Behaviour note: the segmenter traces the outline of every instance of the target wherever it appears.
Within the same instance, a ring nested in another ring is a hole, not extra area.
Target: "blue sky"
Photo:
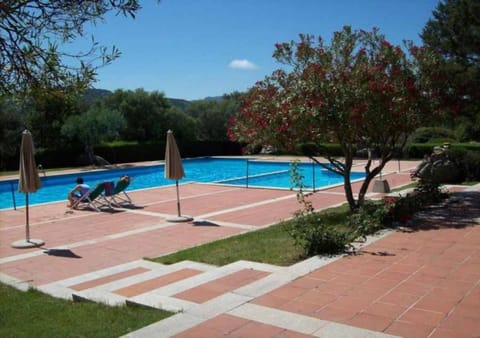
[[[142,0],[142,8],[134,19],[111,15],[95,26],[87,28],[87,36],[94,35],[99,44],[118,47],[123,54],[114,63],[99,70],[96,87],[110,90],[143,88],[148,91],[160,91],[170,98],[180,98],[189,100],[202,99],[208,96],[218,96],[235,91],[245,91],[281,66],[272,58],[275,43],[298,40],[298,33],[320,35],[329,43],[332,32],[339,30],[345,25],[350,25],[355,29],[369,30],[376,26],[393,44],[401,44],[403,39],[413,40],[417,44],[422,44],[419,35],[439,0],[163,0],[159,3],[155,0]],[[79,40],[74,44],[73,48],[82,48],[83,43]]]

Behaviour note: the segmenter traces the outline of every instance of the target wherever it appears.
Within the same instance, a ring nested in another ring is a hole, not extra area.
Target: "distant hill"
[[[223,96],[212,96],[214,97],[209,96],[205,98],[204,99],[204,100],[209,101],[219,101],[223,100]]]
[[[109,90],[104,89],[90,88],[92,89],[87,89],[83,96],[85,103],[89,106],[95,102],[95,101],[103,99],[104,97],[112,94],[113,92]],[[167,98],[167,99],[173,107],[176,107],[184,112],[191,103],[192,102],[184,99],[172,98]],[[224,98],[221,96],[208,96],[202,100],[211,101],[220,101]],[[201,99],[197,101],[202,101]]]
[[[112,94],[112,92],[108,90],[104,89],[97,89],[93,88],[91,89],[87,89],[84,94],[83,97],[85,103],[89,106],[95,102],[96,101],[104,98],[104,97]]]
[[[183,111],[190,105],[190,101],[182,99],[171,98],[167,98],[167,99],[173,107],[176,107]]]

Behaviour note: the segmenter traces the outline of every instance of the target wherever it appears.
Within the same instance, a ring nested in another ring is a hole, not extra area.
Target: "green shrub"
[[[414,158],[419,159],[424,158],[425,155],[429,155],[432,153],[434,146],[438,146],[440,144],[436,143],[410,143],[412,144],[408,144],[405,150],[405,154],[407,158]]]
[[[462,148],[451,148],[448,152],[449,159],[456,164],[456,166],[460,169],[461,175],[463,180],[472,181],[480,180],[480,152],[473,151]]]
[[[419,159],[424,157],[426,155],[430,155],[432,152],[434,147],[443,145],[443,143],[437,142],[433,143],[409,143],[404,151],[404,158],[415,158]],[[470,151],[480,153],[480,143],[451,143],[449,147],[449,151],[462,149],[466,151]]]
[[[423,201],[427,200],[419,194],[412,194],[414,195],[405,196],[400,198],[396,200],[392,209],[391,210],[391,216],[392,221],[398,221],[402,222],[409,221],[413,217],[414,213],[422,209],[424,205]]]
[[[444,142],[452,142],[456,140],[456,136],[455,131],[451,130],[447,128],[439,127],[421,127],[416,130],[410,137],[410,142],[415,143],[424,143],[441,142],[440,145]]]
[[[383,228],[387,224],[389,223],[390,218],[389,209],[384,201],[376,202],[370,201],[366,201],[360,209],[349,217],[349,225],[353,232],[355,238],[360,237],[365,238],[369,235],[374,233]]]
[[[319,254],[331,254],[343,251],[353,238],[348,231],[342,231],[331,224],[331,219],[335,219],[338,223],[338,215],[320,215],[315,212],[312,204],[304,193],[303,176],[299,170],[298,161],[291,163],[290,172],[292,186],[297,189],[297,201],[303,207],[295,213],[295,218],[286,224],[286,230],[294,240],[296,245],[302,248],[306,257],[308,257]]]
[[[313,213],[308,215],[299,216],[292,220],[287,226],[287,230],[294,240],[296,245],[298,245],[302,247],[306,256],[308,257],[320,254],[333,254],[343,251],[346,247],[353,239],[352,234],[349,232],[338,229],[324,221],[319,215]]]
[[[466,175],[466,179],[472,181],[476,181],[480,180],[480,153],[478,152],[467,151],[465,158],[465,162],[464,163]]]

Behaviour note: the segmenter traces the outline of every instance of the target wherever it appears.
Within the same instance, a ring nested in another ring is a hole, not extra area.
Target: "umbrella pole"
[[[180,205],[179,192],[178,180],[176,180],[176,187],[177,201],[177,205],[178,217],[182,216],[181,215]]]
[[[30,241],[29,226],[29,196],[27,192],[26,195],[26,241],[28,242]]]

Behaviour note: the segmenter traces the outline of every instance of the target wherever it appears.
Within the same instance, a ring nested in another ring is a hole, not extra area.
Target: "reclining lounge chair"
[[[75,209],[79,209],[80,206],[82,210],[83,209],[90,208],[98,212],[102,210],[99,209],[106,206],[110,208],[112,207],[108,203],[104,203],[100,201],[102,195],[105,190],[105,183],[99,183],[94,189],[89,191],[79,198],[74,204],[72,208]]]
[[[125,190],[126,190],[130,183],[130,179],[121,179],[113,185],[113,182],[106,182],[111,185],[112,189],[107,188],[105,191],[104,196],[108,204],[117,206],[128,205],[133,205],[131,199]]]

